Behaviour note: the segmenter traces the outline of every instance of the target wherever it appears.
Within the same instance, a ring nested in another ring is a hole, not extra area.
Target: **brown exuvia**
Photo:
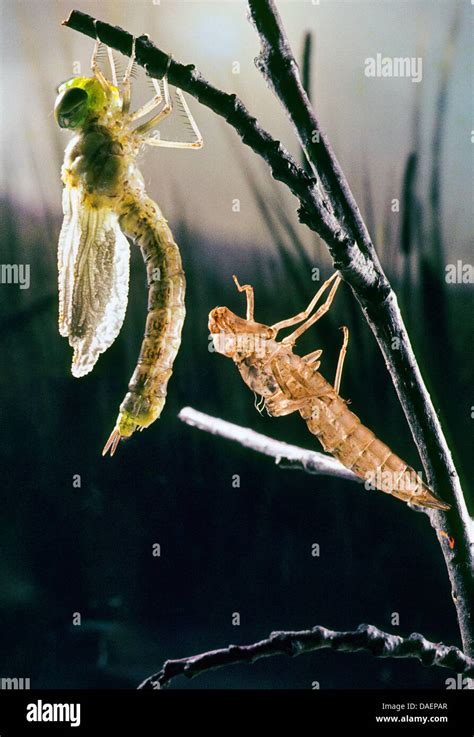
[[[318,438],[323,448],[373,487],[407,502],[423,507],[447,510],[449,505],[438,499],[417,473],[369,430],[349,408],[339,393],[342,371],[348,340],[348,330],[344,327],[344,338],[333,387],[319,372],[321,349],[302,357],[295,355],[293,348],[298,337],[316,322],[328,311],[340,283],[340,277],[336,272],[323,284],[306,309],[293,317],[269,326],[254,321],[254,289],[249,285],[241,286],[234,276],[239,291],[245,291],[247,298],[247,314],[245,319],[234,314],[226,307],[217,307],[209,313],[209,327],[216,351],[234,360],[244,381],[254,393],[261,398],[261,403],[271,416],[283,416],[297,411],[306,422],[309,430]],[[275,340],[279,330],[299,324],[300,326],[280,341]],[[329,290],[325,302],[313,311],[323,295]]]

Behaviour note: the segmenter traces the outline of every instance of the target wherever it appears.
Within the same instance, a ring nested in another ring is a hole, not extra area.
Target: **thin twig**
[[[250,15],[261,39],[261,53],[255,62],[283,106],[317,175],[327,190],[333,210],[342,224],[349,238],[356,240],[371,268],[369,283],[361,286],[360,272],[356,268],[356,280],[351,276],[351,259],[343,276],[350,285],[379,344],[420,455],[430,487],[453,507],[449,512],[435,511],[430,513],[431,524],[437,530],[443,530],[455,543],[453,548],[445,544],[444,535],[439,537],[450,580],[465,652],[474,656],[474,591],[473,528],[452,456],[430,397],[422,378],[398,305],[396,297],[380,265],[373,245],[345,177],[328,140],[324,134],[301,82],[297,65],[273,0],[249,0]]]
[[[184,407],[179,413],[179,419],[190,426],[217,436],[236,442],[244,447],[275,459],[275,464],[286,469],[293,469],[302,470],[310,474],[330,476],[341,478],[361,483],[361,479],[335,459],[329,456],[270,438],[249,428],[243,427],[198,411],[190,407]]]
[[[190,678],[207,671],[234,664],[252,663],[261,658],[277,655],[285,655],[293,656],[325,649],[349,653],[363,651],[377,657],[400,658],[416,658],[426,666],[436,666],[449,668],[468,677],[474,675],[474,660],[464,655],[458,648],[426,640],[422,635],[415,633],[405,638],[382,631],[373,625],[362,624],[354,631],[338,632],[319,626],[303,631],[282,631],[272,632],[268,638],[249,645],[230,645],[226,648],[218,649],[184,658],[166,661],[160,671],[145,679],[137,688],[142,689],[159,689],[181,674]]]
[[[144,35],[136,39],[136,59],[151,76],[160,78],[166,73],[171,83],[186,91],[226,120],[240,135],[244,143],[267,162],[275,179],[284,182],[300,202],[299,218],[325,240],[332,255],[335,267],[350,285],[380,346],[423,463],[429,484],[439,496],[451,504],[451,512],[430,512],[431,525],[455,542],[453,547],[440,537],[455,602],[464,650],[468,654],[474,654],[474,620],[473,529],[452,457],[436,413],[422,378],[399,310],[396,297],[379,263],[369,235],[355,203],[346,180],[312,110],[299,80],[298,69],[273,2],[269,0],[250,0],[250,11],[263,45],[259,65],[286,108],[302,142],[308,141],[317,126],[322,147],[316,149],[310,146],[305,148],[315,171],[315,177],[309,177],[279,143],[268,134],[250,114],[236,95],[223,92],[206,81],[193,65],[182,65],[157,48]],[[127,55],[131,52],[133,36],[122,29],[108,25],[78,11],[73,11],[64,25],[100,40]],[[267,54],[273,55],[271,66],[264,67]],[[289,91],[285,92],[277,79],[279,73]]]

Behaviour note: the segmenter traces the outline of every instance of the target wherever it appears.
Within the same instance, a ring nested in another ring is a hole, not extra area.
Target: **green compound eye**
[[[83,123],[89,112],[89,97],[85,90],[78,87],[74,87],[63,90],[56,99],[54,112],[57,123],[62,128],[74,129]]]

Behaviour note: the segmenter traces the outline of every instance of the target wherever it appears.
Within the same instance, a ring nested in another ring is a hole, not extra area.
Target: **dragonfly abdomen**
[[[439,509],[447,509],[447,505],[437,499],[416,472],[384,443],[377,438],[373,432],[363,425],[358,417],[349,410],[345,402],[328,383],[328,391],[320,397],[312,399],[300,411],[301,415],[306,421],[310,432],[317,436],[323,448],[372,487],[408,502]]]
[[[145,332],[137,365],[129,383],[129,390],[121,405],[117,425],[122,436],[127,437],[138,427],[147,427],[159,417],[165,404],[168,382],[172,372],[172,367],[180,346],[182,328],[185,316],[185,278],[179,250],[166,221],[157,205],[141,191],[139,204],[135,199],[124,202],[120,223],[122,230],[139,245],[146,267],[149,292],[148,309]]]

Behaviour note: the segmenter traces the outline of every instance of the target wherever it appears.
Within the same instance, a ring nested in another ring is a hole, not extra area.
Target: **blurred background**
[[[275,468],[271,461],[181,424],[176,415],[185,404],[281,439],[321,450],[298,416],[275,419],[259,415],[232,362],[208,351],[207,313],[219,303],[243,314],[245,301],[234,289],[231,274],[256,287],[256,319],[271,323],[302,310],[312,295],[331,268],[324,244],[296,220],[296,201],[222,120],[187,97],[206,144],[202,151],[147,150],[141,163],[150,196],[160,204],[181,248],[188,281],[188,315],[163,417],[153,426],[120,446],[114,458],[100,458],[138,355],[146,313],[145,273],[139,250],[133,246],[129,310],[120,336],[88,376],[78,381],[70,375],[71,349],[57,331],[56,247],[61,221],[60,165],[69,134],[57,128],[52,113],[57,85],[78,71],[87,76],[92,40],[59,25],[73,7],[150,38],[180,61],[194,64],[217,86],[237,93],[265,127],[301,161],[299,146],[284,114],[253,64],[260,47],[243,2],[65,2],[61,0],[1,1],[1,125],[0,218],[1,264],[29,264],[30,287],[0,283],[0,462],[2,470],[2,513],[0,521],[0,565],[1,677],[30,677],[32,687],[133,687],[167,660],[234,643],[249,643],[276,630],[321,626],[350,630],[363,621],[405,635],[417,630],[433,640],[460,645],[443,557],[426,519],[393,499],[351,483]],[[474,9],[468,2],[295,2],[277,3],[318,115],[334,146],[397,294],[422,370],[445,428],[473,513],[471,420],[473,347],[472,285],[446,282],[446,265],[472,262],[472,54],[468,52]],[[329,315],[301,340],[301,353],[324,347],[322,374],[333,380],[343,324],[349,325],[351,336],[341,391],[363,421],[417,469],[422,467],[377,345],[348,287],[342,287]],[[322,688],[443,688],[448,674],[410,661],[380,661],[367,656],[320,653],[296,659],[275,658],[174,682],[173,688],[309,688],[317,680]],[[365,58],[381,56],[422,58],[422,80],[365,77]],[[311,557],[313,543],[320,544],[320,557]],[[233,475],[240,475],[240,488],[232,488]],[[241,625],[231,624],[238,611]],[[157,542],[162,555],[152,556]]]

